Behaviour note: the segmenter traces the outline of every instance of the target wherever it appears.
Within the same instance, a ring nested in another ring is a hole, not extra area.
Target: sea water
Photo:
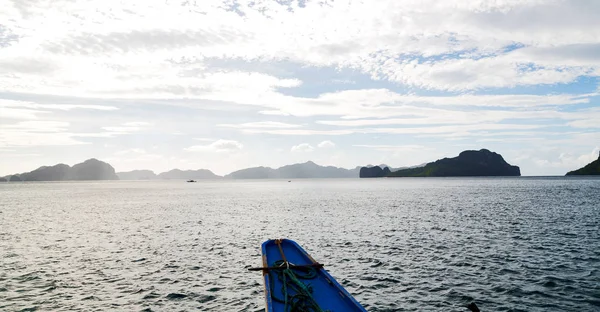
[[[246,270],[261,265],[260,244],[270,238],[288,238],[297,241],[370,311],[467,311],[465,305],[473,301],[484,311],[600,311],[600,179],[596,178],[422,178],[319,180],[221,180],[186,183],[182,181],[138,181],[43,183],[0,183],[0,311],[264,311],[262,274]]]

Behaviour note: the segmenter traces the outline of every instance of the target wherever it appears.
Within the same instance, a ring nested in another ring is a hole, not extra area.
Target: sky
[[[598,158],[600,145],[600,0],[380,0],[376,1],[336,0],[253,0],[120,1],[104,0],[0,0],[0,175],[29,171],[41,166],[62,163],[72,165],[93,157],[110,163],[118,171],[149,169],[160,172],[172,169],[209,169],[220,175],[251,166],[279,166],[311,160],[319,164],[350,168],[368,164],[387,164],[394,167],[415,165],[458,155],[460,151],[485,148],[499,153],[510,163],[519,166],[523,175],[563,175]]]

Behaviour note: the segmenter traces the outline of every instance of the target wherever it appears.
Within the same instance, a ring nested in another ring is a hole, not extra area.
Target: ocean
[[[289,238],[299,243],[337,279],[369,311],[467,311],[465,304],[475,301],[482,311],[600,311],[600,178],[538,178],[521,177],[517,178],[420,178],[321,180],[221,180],[187,183],[180,181],[51,182],[45,183],[0,183],[0,311],[264,311],[262,274],[246,270],[261,265],[260,244],[270,238]]]

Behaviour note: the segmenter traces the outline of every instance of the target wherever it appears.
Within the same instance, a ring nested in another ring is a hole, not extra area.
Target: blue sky
[[[458,154],[461,150],[486,148],[502,154],[508,162],[520,166],[523,175],[561,175],[596,159],[600,148],[600,2],[592,0],[416,1],[216,1],[0,1],[0,149],[0,175],[32,170],[38,166],[59,163],[73,164],[92,157],[110,162],[119,171],[138,169],[164,170],[209,168],[220,175],[249,166],[276,166],[312,160],[320,164],[347,167],[384,163],[397,167],[419,164]]]

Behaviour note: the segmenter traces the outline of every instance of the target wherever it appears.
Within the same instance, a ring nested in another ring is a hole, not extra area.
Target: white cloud
[[[320,148],[331,148],[335,147],[335,143],[329,140],[327,140],[320,142],[317,146]]]
[[[597,146],[588,154],[584,154],[579,156],[578,159],[579,162],[584,164],[585,165],[596,160],[600,158],[600,147],[598,146]]]
[[[85,144],[87,143],[73,139],[73,134],[68,132],[69,122],[47,121],[23,121],[15,124],[4,125],[0,125],[0,147],[5,147],[9,146],[16,147],[39,146],[60,146]]]
[[[102,127],[104,130],[117,133],[130,133],[135,132],[140,130],[141,128],[133,126],[110,126],[108,127]]]
[[[245,129],[244,132],[246,133],[261,134],[265,134],[282,135],[286,136],[288,135],[299,136],[322,135],[346,135],[356,133],[361,130],[323,130],[301,129],[283,129],[279,130],[261,129]]]
[[[150,123],[126,123],[120,126],[101,127],[105,131],[97,132],[84,132],[74,131],[72,123],[67,121],[43,120],[32,118],[34,119],[9,123],[0,123],[0,146],[58,146],[91,144],[80,140],[83,138],[112,138],[122,134],[126,134],[144,130],[143,124],[149,125]]]
[[[50,104],[45,104],[27,101],[12,100],[4,99],[0,99],[0,107],[13,107],[18,108],[41,109],[65,110],[66,111],[76,109],[83,109],[98,110],[109,111],[118,110],[118,108],[113,106],[103,105],[74,104],[58,104],[54,103]]]
[[[353,86],[357,82],[349,79],[335,79],[331,81],[333,82],[331,83],[340,84],[352,84]]]
[[[315,148],[309,144],[307,143],[302,143],[291,147],[291,152],[310,152],[314,151]]]
[[[160,154],[152,153],[140,148],[129,148],[131,149],[121,150],[113,153],[113,155],[103,159],[115,167],[117,171],[126,171],[138,169],[153,169],[160,165],[161,169],[165,164],[169,162],[165,156]]]
[[[206,73],[206,59],[255,60],[263,61],[288,60],[301,64],[356,69],[374,77],[430,89],[455,90],[571,82],[583,75],[597,75],[600,61],[597,56],[600,34],[588,30],[600,28],[597,16],[600,6],[594,1],[577,2],[547,0],[485,2],[476,0],[450,2],[428,1],[378,1],[377,5],[365,2],[342,0],[323,5],[319,2],[270,2],[236,1],[236,10],[229,10],[230,5],[223,1],[204,1],[196,4],[153,1],[109,3],[98,0],[83,5],[70,1],[57,2],[50,6],[38,1],[8,3],[0,14],[7,32],[12,36],[0,53],[0,73],[0,89],[5,91],[81,95],[178,97],[202,94],[206,89],[239,87],[259,93],[270,88],[286,88],[298,86],[297,79],[274,79],[255,73]],[[162,21],[159,29],[154,22],[157,17]]]
[[[217,140],[218,139],[210,138],[195,138],[193,139],[198,141],[205,142],[213,142]]]
[[[540,153],[520,156],[523,159],[528,159],[538,166],[544,167],[560,168],[566,171],[575,170],[580,168],[597,159],[600,152],[600,147],[596,147],[590,152],[582,154],[577,154],[570,152],[561,152],[554,150],[550,153],[545,153],[545,155],[539,155]],[[541,156],[547,156],[545,157],[539,157]]]
[[[462,135],[476,132],[489,131],[504,131],[527,130],[542,128],[545,127],[541,125],[515,124],[468,124],[464,125],[459,125],[428,127],[430,126],[416,127],[378,128],[358,128],[339,130],[322,130],[300,129],[248,129],[243,131],[249,133],[262,133],[278,135],[345,135],[358,133],[365,134],[408,134],[420,136],[437,136]]]
[[[133,149],[129,149],[120,151],[114,153],[114,155],[118,156],[133,155],[137,155],[146,154],[146,152],[144,149],[136,148],[131,148]]]
[[[20,119],[27,120],[38,119],[40,114],[48,114],[52,110],[69,111],[75,109],[80,109],[97,110],[108,111],[117,110],[118,108],[111,106],[94,105],[52,104],[41,104],[27,101],[23,101],[0,99],[0,118],[11,119]]]
[[[36,110],[5,107],[0,107],[0,117],[4,119],[10,119],[27,120],[38,119],[38,114],[44,114],[49,112]]]
[[[228,100],[239,104],[263,103],[259,106],[272,107],[278,111],[270,111],[270,114],[290,115],[299,117],[320,116],[341,116],[347,119],[375,117],[376,118],[410,115],[417,113],[428,114],[432,112],[432,107],[469,108],[477,107],[533,109],[543,107],[553,107],[565,105],[587,104],[591,98],[599,95],[595,93],[575,95],[568,94],[552,95],[469,95],[447,96],[421,96],[401,94],[385,89],[357,89],[323,93],[314,98],[287,96],[274,92],[263,93],[255,100],[256,96],[251,94],[241,94],[232,90],[228,96]],[[289,124],[284,124],[278,123],[282,126],[292,126]],[[253,123],[246,123],[249,128]],[[224,126],[234,127],[229,124]],[[260,126],[265,128],[266,124]]]
[[[147,127],[152,125],[152,123],[147,122],[135,121],[133,122],[126,122],[116,126],[108,126],[102,127],[102,129],[114,134],[125,134],[137,132],[146,129]]]
[[[398,152],[411,152],[413,151],[427,149],[425,146],[419,145],[354,145],[352,146],[358,147],[362,147],[376,150],[385,152],[389,151]]]
[[[242,128],[297,128],[302,126],[300,125],[292,124],[279,122],[267,121],[261,121],[259,122],[253,122],[238,124],[220,124],[217,126],[221,127],[238,128],[244,129]]]
[[[283,116],[288,116],[291,114],[282,111],[276,110],[262,110],[264,111],[259,111],[260,114],[268,115]]]
[[[592,118],[581,118],[583,119],[573,121],[568,123],[569,126],[576,128],[600,128],[600,116],[597,116],[597,113],[596,116],[589,116]]]
[[[123,126],[132,127],[137,127],[150,126],[153,124],[149,122],[137,121],[133,121],[135,122],[129,122],[123,123]]]
[[[9,125],[2,125],[1,128],[5,130],[22,130],[41,133],[46,132],[59,132],[66,131],[70,124],[68,122],[56,121],[23,121],[15,124]]]
[[[226,140],[220,139],[208,145],[197,145],[189,147],[184,149],[185,151],[196,152],[235,152],[243,149],[243,144],[237,141],[233,140]]]

